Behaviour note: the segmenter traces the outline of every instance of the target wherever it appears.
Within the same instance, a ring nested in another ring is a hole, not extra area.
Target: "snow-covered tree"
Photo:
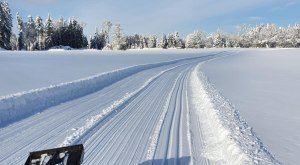
[[[104,21],[102,25],[102,28],[105,39],[105,44],[109,44],[110,43],[109,39],[110,31],[112,27],[112,23],[109,21]]]
[[[96,28],[96,31],[93,37],[90,38],[90,49],[95,49],[102,50],[105,46],[106,42],[105,33],[102,29],[102,32],[100,32],[99,33],[98,28]]]
[[[144,49],[145,48],[149,48],[148,42],[149,38],[143,36],[142,39]]]
[[[10,9],[8,4],[7,1],[0,1],[0,48],[9,49],[11,49],[10,40],[12,33],[12,17]]]
[[[223,35],[219,30],[212,35],[213,43],[213,47],[215,47],[220,48],[225,47],[226,42],[224,37],[223,36]]]
[[[118,50],[125,50],[126,48],[126,44],[124,35],[122,31],[121,25],[119,24],[115,24],[113,30],[113,40],[112,45],[113,49]]]
[[[160,44],[159,44],[161,48],[165,49],[168,48],[168,43],[167,38],[165,34],[162,34],[161,41],[160,39]]]
[[[28,17],[28,22],[26,24],[26,42],[27,50],[34,50],[37,46],[37,34],[35,22],[34,22],[32,17],[30,14]]]
[[[149,48],[156,48],[157,46],[157,38],[154,34],[153,36],[150,36],[149,38],[149,42],[148,45],[149,43]]]
[[[206,43],[205,42],[205,38],[206,36],[204,32],[200,31],[194,31],[194,32],[190,34],[186,37],[186,41],[185,46],[187,48],[204,48]]]
[[[25,48],[24,45],[25,40],[24,37],[24,33],[25,29],[23,21],[20,15],[19,14],[18,12],[16,17],[17,21],[17,26],[19,33],[17,39],[17,50],[21,50]]]
[[[177,48],[184,48],[185,45],[183,41],[179,36],[179,34],[180,33],[176,32],[174,34],[174,46]]]
[[[45,42],[44,37],[44,25],[41,17],[39,16],[37,16],[36,20],[35,24],[36,23],[37,39],[38,50],[41,50],[45,49],[45,46],[44,42],[45,44],[44,40]]]
[[[10,44],[11,50],[18,50],[18,43],[17,38],[15,34],[12,34],[10,40]]]
[[[83,24],[78,23],[78,21],[73,18],[71,19],[67,22],[62,18],[52,24],[54,25],[54,31],[51,38],[53,45],[53,46],[57,46],[61,45],[65,46],[69,46],[73,48],[85,48],[88,46],[88,42],[86,36],[84,36],[83,31]],[[44,31],[49,31],[44,33],[49,33],[49,37],[51,35],[52,23],[49,23],[50,27],[49,25],[48,27],[46,22],[46,29],[50,29]],[[51,22],[53,21],[48,21]]]
[[[44,35],[45,41],[45,48],[48,49],[52,47],[53,45],[53,39],[54,29],[54,25],[52,20],[50,16],[50,14],[48,14],[48,16],[46,20],[45,27],[45,31],[44,33],[45,37]]]
[[[293,46],[294,47],[295,47],[299,48],[300,46],[300,24],[296,24],[289,30],[291,34],[291,35],[290,39]]]
[[[169,33],[167,38],[168,48],[174,48],[175,46],[175,42],[174,35],[170,33]]]

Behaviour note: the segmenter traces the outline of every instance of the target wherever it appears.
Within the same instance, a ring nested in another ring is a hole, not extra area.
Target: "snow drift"
[[[216,54],[212,54],[200,57],[196,57],[164,62],[151,64],[138,65],[126,68],[104,73],[86,78],[70,82],[63,83],[56,85],[52,85],[48,87],[37,89],[6,96],[0,98],[0,128],[8,124],[21,119],[55,105],[87,95],[97,91],[109,85],[129,76],[144,70],[148,69],[176,63],[185,60],[191,60],[201,58],[210,58],[218,54]]]
[[[192,95],[192,100],[194,108],[199,116],[200,120],[200,124],[205,143],[204,150],[202,154],[203,156],[213,163],[220,164],[280,164],[264,146],[260,139],[255,134],[251,127],[241,118],[238,111],[234,109],[230,102],[220,95],[218,91],[211,85],[203,74],[199,71],[201,64],[194,69],[191,75],[191,87],[193,88]]]

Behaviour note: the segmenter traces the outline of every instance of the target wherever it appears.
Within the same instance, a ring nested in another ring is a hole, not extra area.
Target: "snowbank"
[[[217,52],[220,50],[158,50],[124,51],[80,50],[75,50],[73,51],[0,51],[0,97],[2,96],[44,87],[65,82],[68,82],[102,73],[137,65],[162,62],[186,58],[197,57]]]
[[[51,86],[44,88],[37,89],[6,96],[0,98],[0,127],[4,126],[10,123],[21,119],[55,105],[87,95],[97,91],[109,85],[129,76],[144,70],[165,65],[173,64],[183,60],[189,60],[201,58],[209,58],[217,54],[212,54],[206,56],[190,58],[182,59],[171,61],[151,64],[139,65],[113,71],[74,81]]]
[[[252,129],[240,116],[238,111],[223,97],[219,94],[207,80],[201,72],[198,72],[201,65],[198,65],[194,70],[191,75],[192,99],[193,105],[199,116],[200,120],[200,124],[205,143],[203,154],[203,156],[213,163],[220,164],[280,164],[269,152],[263,145],[259,138],[255,134]]]

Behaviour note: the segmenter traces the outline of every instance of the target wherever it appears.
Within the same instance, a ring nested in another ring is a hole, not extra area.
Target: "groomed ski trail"
[[[209,135],[214,133],[208,129],[216,129],[216,132],[226,130],[226,128],[218,127],[209,127],[202,115],[210,115],[215,110],[214,95],[207,94],[208,90],[198,74],[198,64],[211,59],[233,53],[231,52],[224,52],[218,55],[212,55],[188,60],[184,60],[140,71],[91,94],[54,106],[0,129],[0,164],[24,164],[29,152],[39,150],[61,146],[83,143],[85,148],[84,164],[140,164],[144,165],[169,164],[203,164],[234,163],[226,153],[217,161],[208,154],[210,147],[214,142]],[[244,148],[240,146],[228,146],[238,154],[243,154]],[[255,162],[249,154],[240,159],[249,161],[250,163]],[[220,153],[227,148],[214,148]],[[268,156],[262,155],[260,159],[267,160]],[[221,123],[222,118],[216,117],[216,121]],[[231,137],[231,131],[224,139]],[[263,161],[271,164],[273,161]],[[255,138],[251,142],[257,142]]]
[[[74,137],[66,144],[84,143],[86,153],[84,162],[85,164],[122,162],[130,164],[135,164],[144,162],[148,162],[147,158],[147,152],[150,145],[150,137],[152,136],[157,123],[166,102],[167,95],[169,94],[174,83],[176,84],[176,90],[179,87],[175,80],[178,76],[187,74],[187,68],[205,60],[216,57],[218,55],[212,55],[199,58],[179,61],[174,63],[145,70],[132,75],[108,86],[92,94],[51,107],[36,114],[14,123],[0,129],[0,164],[23,164],[30,151],[38,150],[56,147],[64,144],[67,137]],[[88,127],[83,127],[92,119],[100,114],[100,117]],[[113,107],[105,114],[103,114],[107,107]],[[81,132],[80,128],[84,128],[82,133],[72,136],[77,132]],[[172,99],[171,105],[175,104],[176,99]],[[123,96],[128,96],[122,103]],[[172,97],[176,93],[172,92]]]

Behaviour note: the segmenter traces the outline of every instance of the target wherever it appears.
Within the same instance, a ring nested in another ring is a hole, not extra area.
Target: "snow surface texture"
[[[82,136],[89,130],[94,126],[102,119],[106,116],[107,116],[115,110],[122,105],[127,102],[136,95],[138,94],[146,88],[152,82],[166,72],[175,68],[170,68],[170,69],[163,71],[162,71],[158,74],[152,77],[144,83],[141,87],[134,91],[130,93],[126,93],[121,99],[117,100],[111,105],[103,110],[102,113],[91,117],[90,120],[89,118],[83,127],[77,129],[73,134],[67,137],[63,143],[59,145],[59,147],[70,146],[68,145],[76,144],[76,143],[81,136]],[[162,63],[165,64],[167,63]]]
[[[144,70],[161,66],[171,64],[182,61],[183,60],[177,60],[173,61],[151,64],[143,65],[139,65],[98,75],[70,82],[60,84],[48,87],[10,95],[0,98],[0,126],[3,126],[15,120],[21,119],[35,113],[52,106],[54,106],[63,102],[81,97],[99,90],[126,77]],[[214,54],[207,56],[202,57],[205,58],[216,55]]]
[[[290,165],[299,164],[300,160],[300,113],[299,109],[300,105],[299,99],[300,83],[300,49],[248,49],[246,50],[241,50],[235,55],[210,61],[204,64],[202,68],[203,73],[207,76],[210,83],[228,99],[233,103],[236,108],[247,122],[255,131],[264,144],[281,163]]]
[[[177,80],[178,82],[178,76],[174,84],[173,83],[172,89],[168,95],[167,100],[163,108],[163,111],[159,118],[159,120],[155,128],[155,130],[151,137],[150,136],[151,141],[149,147],[148,146],[147,156],[147,160],[154,160],[155,150],[157,147],[159,137],[162,127],[164,121],[168,111],[168,107],[171,101],[172,93],[175,89],[176,85]]]
[[[195,58],[192,60],[183,60],[171,64],[140,71],[91,94],[49,108],[41,112],[9,125],[0,129],[0,148],[2,149],[0,153],[0,164],[23,164],[27,156],[25,153],[32,151],[55,147],[59,146],[65,142],[69,143],[83,143],[85,147],[85,153],[84,164],[121,164],[164,164],[176,164],[188,164],[192,161],[189,147],[191,147],[189,140],[187,119],[188,110],[186,92],[188,88],[188,77],[191,69],[200,62],[214,57],[214,55],[209,58]],[[151,139],[157,132],[155,131],[160,120],[164,113],[168,103],[168,109],[162,123],[154,153],[153,159],[147,157],[149,149],[153,144]],[[167,99],[170,94],[172,95],[170,100]],[[192,157],[201,157],[201,155],[195,155]]]
[[[256,135],[256,127],[252,128],[246,122],[248,118],[243,119],[229,101],[222,96],[210,83],[202,71],[207,62],[204,66],[198,64],[213,58],[225,56],[239,51],[222,50],[218,53],[206,52],[198,56],[193,55],[184,59],[166,62],[154,61],[159,63],[138,65],[109,72],[83,79],[46,88],[39,89],[4,97],[3,107],[13,109],[19,105],[25,112],[35,104],[43,106],[48,106],[35,111],[18,121],[12,120],[9,125],[0,128],[0,164],[23,164],[27,156],[25,153],[32,151],[72,144],[83,143],[85,147],[85,164],[135,164],[280,164],[275,157],[265,147],[261,140]],[[57,94],[58,102],[52,105],[51,97],[57,98],[50,93]],[[25,97],[38,99],[30,101],[21,99]],[[220,60],[229,59],[236,56],[228,56]],[[123,77],[118,74],[120,73],[128,75]],[[45,99],[44,95],[50,99]],[[81,53],[86,51],[77,51]]]
[[[51,47],[48,51],[61,51],[70,50],[74,50],[69,46],[53,46],[55,47]]]
[[[185,58],[197,57],[209,53],[218,52],[219,50],[210,49],[208,50],[150,50],[112,51],[82,50],[60,51],[36,51],[32,52],[22,51],[4,51],[0,52],[0,96],[3,96],[33,89],[41,88],[60,83],[68,82],[102,73],[137,65],[155,63]]]
[[[204,149],[202,153],[211,163],[218,164],[229,164],[233,165],[246,164],[279,164],[264,146],[254,133],[251,127],[249,127],[245,121],[241,118],[239,114],[228,101],[219,94],[208,82],[202,73],[198,71],[201,65],[198,65],[192,73],[191,78],[191,86],[193,90],[193,99],[194,107],[197,111],[200,119],[200,125],[205,142]]]

